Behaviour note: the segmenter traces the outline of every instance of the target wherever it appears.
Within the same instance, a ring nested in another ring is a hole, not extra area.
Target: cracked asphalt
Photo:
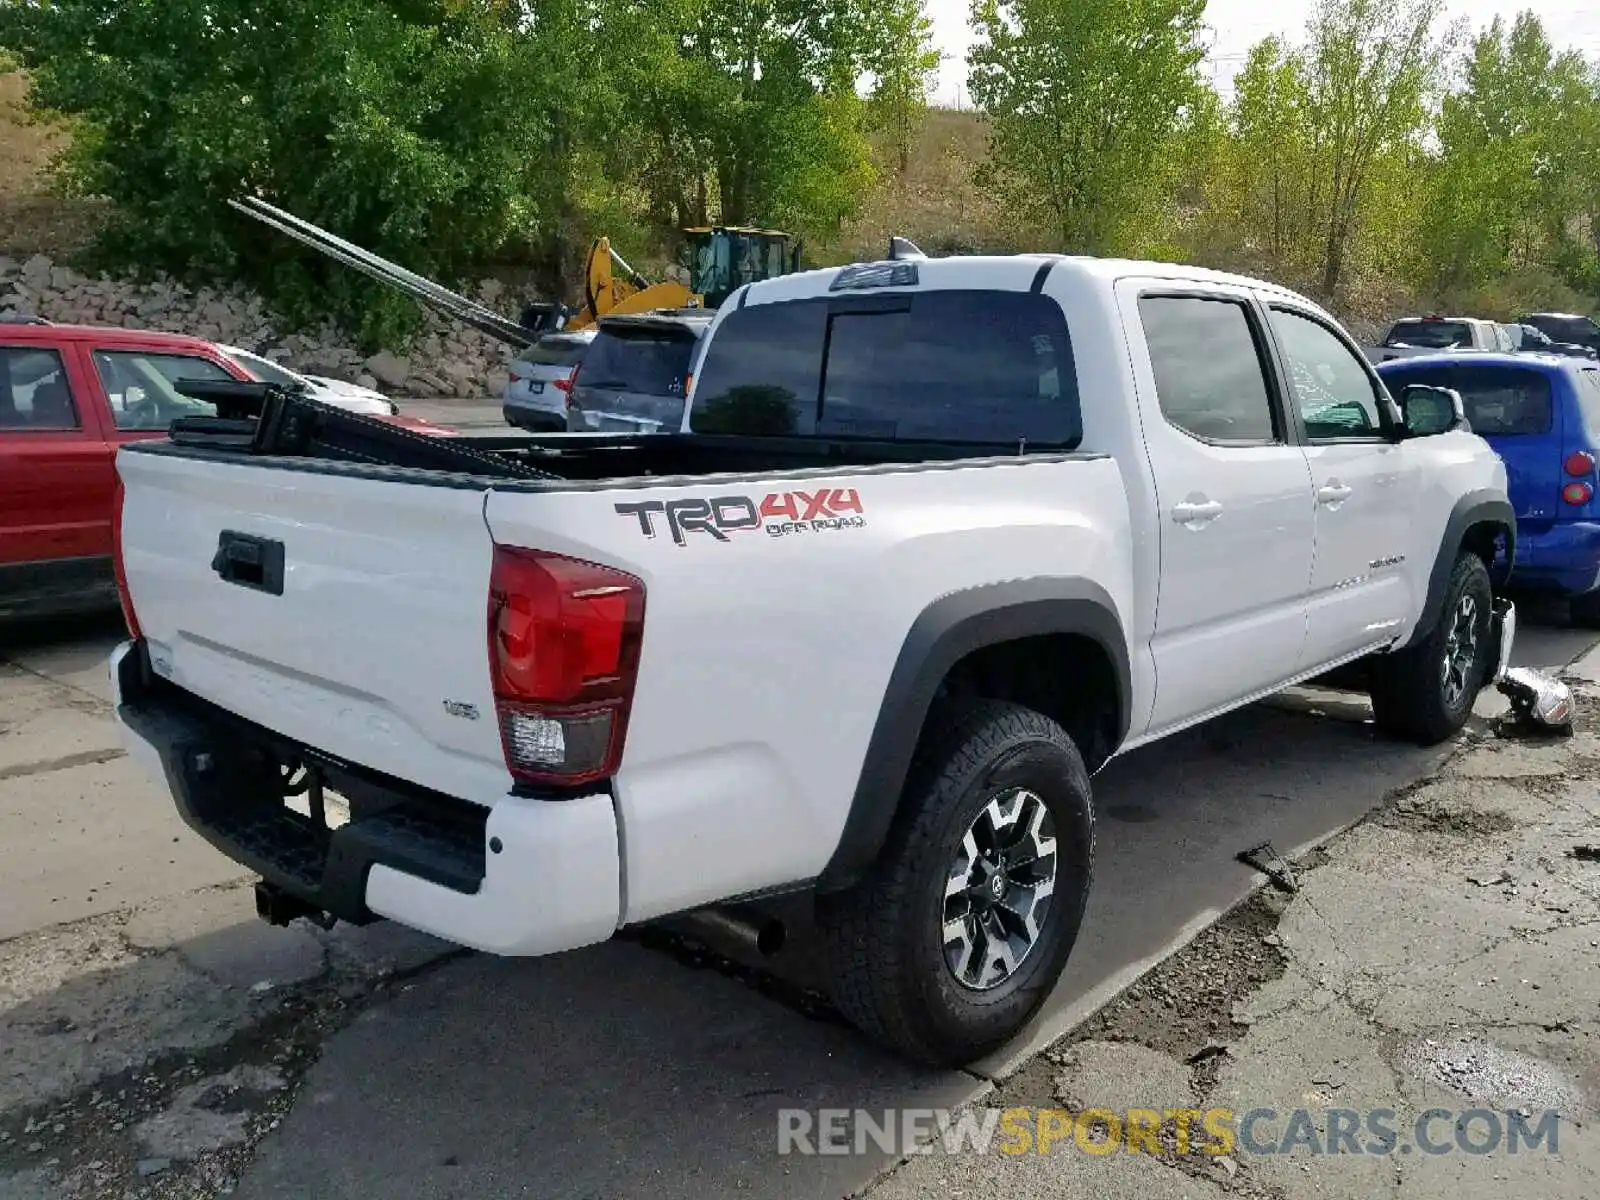
[[[1095,1126],[1109,1152],[1084,1151],[1071,1136],[1047,1153],[948,1154],[913,1157],[869,1192],[872,1200],[991,1195],[1096,1200],[1112,1197],[1325,1197],[1488,1198],[1512,1193],[1547,1198],[1600,1196],[1600,864],[1580,847],[1594,846],[1600,800],[1600,669],[1585,667],[1577,678],[1582,706],[1575,737],[1555,739],[1479,735],[1433,778],[1397,791],[1360,823],[1303,860],[1294,894],[1263,890],[980,1101],[977,1111],[1032,1106],[1074,1113],[1271,1109],[1259,1132],[1227,1154],[1180,1151],[1175,1120],[1163,1120],[1160,1153],[1116,1151],[1106,1126]],[[1387,1153],[1330,1153],[1332,1110],[1389,1111],[1398,1140]],[[1534,1130],[1546,1112],[1555,1114],[1556,1147],[1512,1149],[1490,1135],[1519,1115]],[[1444,1115],[1425,1125],[1427,1140],[1414,1136],[1420,1118],[1435,1108],[1461,1114],[1477,1108],[1464,1136]],[[1309,1134],[1285,1152],[1287,1129],[1295,1109],[1307,1110]]]
[[[392,926],[274,929],[256,921],[245,875],[181,826],[164,792],[123,757],[109,719],[104,660],[117,632],[113,621],[0,634],[0,1143],[0,1196],[8,1200],[199,1197],[792,1196],[1193,1196],[1477,1195],[1514,1169],[1537,1195],[1600,1195],[1585,1126],[1559,1161],[1282,1159],[1064,1155],[1008,1157],[777,1156],[779,1108],[1200,1103],[1417,1107],[1491,1095],[1508,1080],[1587,1119],[1595,1090],[1599,864],[1563,856],[1573,841],[1594,842],[1600,739],[1589,729],[1562,743],[1501,740],[1482,722],[1463,749],[1424,751],[1378,740],[1350,698],[1306,691],[1232,716],[1115,764],[1096,781],[1101,830],[1096,892],[1069,970],[1042,1019],[1011,1050],[966,1072],[920,1072],[880,1053],[837,1020],[822,998],[804,914],[781,955],[757,964],[737,949],[656,932],[538,961],[486,959]],[[1518,661],[1558,667],[1588,651],[1595,634],[1524,626]],[[1280,898],[1234,856],[1265,840],[1300,861],[1301,892]]]

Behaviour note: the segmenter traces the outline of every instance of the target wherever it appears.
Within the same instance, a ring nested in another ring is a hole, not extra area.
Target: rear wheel
[[[1059,725],[1033,710],[1009,703],[980,701],[965,705],[926,734],[888,840],[867,876],[848,891],[818,897],[818,916],[828,947],[835,1003],[862,1030],[910,1058],[939,1065],[962,1065],[997,1048],[1022,1028],[1049,995],[1075,942],[1091,880],[1093,818],[1088,775],[1076,746]]]
[[[1452,736],[1464,726],[1490,668],[1493,593],[1487,569],[1479,557],[1464,551],[1454,565],[1438,620],[1424,638],[1405,649],[1374,660],[1371,693],[1376,725],[1387,733],[1431,746]]]

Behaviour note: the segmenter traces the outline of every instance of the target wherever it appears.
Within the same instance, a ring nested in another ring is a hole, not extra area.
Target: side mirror
[[[1463,399],[1457,390],[1423,385],[1408,385],[1402,389],[1399,400],[1400,407],[1407,435],[1412,437],[1435,436],[1455,429],[1468,427]]]

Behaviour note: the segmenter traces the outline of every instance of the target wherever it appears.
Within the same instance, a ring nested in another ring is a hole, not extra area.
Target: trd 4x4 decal
[[[617,514],[635,518],[647,539],[657,537],[656,516],[661,516],[676,545],[684,546],[690,533],[704,533],[718,541],[727,542],[730,534],[763,529],[773,538],[808,532],[865,527],[863,507],[856,489],[823,488],[812,492],[800,491],[768,494],[758,501],[749,495],[727,495],[714,497],[615,503]]]

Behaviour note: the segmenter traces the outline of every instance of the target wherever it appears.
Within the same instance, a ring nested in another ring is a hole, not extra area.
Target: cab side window
[[[1158,403],[1168,423],[1199,440],[1227,444],[1271,444],[1282,440],[1276,427],[1261,354],[1245,302],[1224,298],[1149,295],[1140,297],[1138,306],[1155,380]]]
[[[0,347],[0,431],[64,431],[80,429],[81,422],[69,385],[63,360],[58,352],[49,349],[25,347]]]
[[[1274,306],[1270,315],[1288,372],[1290,388],[1309,441],[1386,439],[1393,419],[1375,381],[1360,358],[1325,325],[1308,315]]]

